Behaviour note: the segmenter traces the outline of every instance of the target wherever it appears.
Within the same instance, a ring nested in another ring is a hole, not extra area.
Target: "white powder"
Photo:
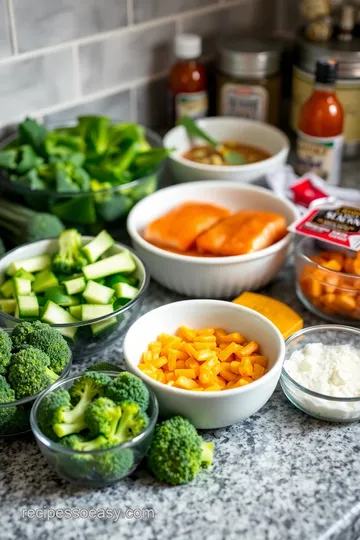
[[[293,352],[290,358],[285,361],[284,366],[286,372],[297,382],[306,388],[326,396],[352,398],[360,397],[360,351],[350,345],[332,346],[327,346],[320,343],[313,343],[307,345],[302,349]],[[338,419],[351,420],[360,415],[360,403],[338,403],[308,396],[287,383],[286,385],[299,404],[313,414],[330,419]]]

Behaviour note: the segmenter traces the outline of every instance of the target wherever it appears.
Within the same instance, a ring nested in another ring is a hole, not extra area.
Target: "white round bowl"
[[[164,136],[163,143],[166,149],[174,149],[169,158],[169,165],[177,182],[186,182],[200,180],[230,180],[249,183],[275,171],[286,163],[290,148],[290,142],[285,133],[275,127],[262,122],[240,118],[222,117],[212,117],[199,120],[197,124],[216,140],[220,142],[228,140],[232,140],[260,147],[270,153],[271,157],[257,163],[238,166],[218,166],[196,163],[186,159],[182,155],[191,148],[192,144],[183,125],[172,129]],[[203,140],[195,138],[194,143],[199,144],[207,144]]]
[[[142,236],[145,226],[184,201],[201,201],[222,205],[234,212],[243,209],[255,209],[276,212],[284,216],[289,226],[299,216],[294,205],[286,200],[280,198],[267,189],[232,182],[210,181],[208,182],[197,182],[172,186],[161,190],[140,201],[130,212],[127,223],[127,228],[134,247],[147,266],[152,277],[164,286],[181,294],[199,298],[233,298],[244,290],[255,290],[266,285],[275,277],[285,263],[289,244],[291,240],[290,234],[272,246],[252,254],[224,257],[200,257],[186,256],[166,251],[147,242]]]
[[[271,397],[279,380],[285,353],[285,345],[284,340],[278,329],[267,319],[253,310],[228,302],[213,300],[188,300],[162,306],[144,315],[133,324],[126,335],[124,343],[124,356],[127,369],[142,379],[155,393],[159,402],[161,416],[169,416],[178,414],[188,418],[198,429],[213,429],[231,425],[246,419],[260,410]],[[154,380],[142,372],[138,367],[142,354],[147,348],[149,343],[153,341],[162,333],[174,334],[181,325],[197,329],[208,327],[223,328],[229,332],[237,331],[260,344],[262,353],[269,358],[269,370],[265,375],[256,381],[240,388],[205,393],[175,388]]]

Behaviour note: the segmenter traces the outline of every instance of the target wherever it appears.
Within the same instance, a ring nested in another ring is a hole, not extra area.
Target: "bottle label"
[[[222,86],[220,101],[220,114],[224,116],[233,116],[262,121],[266,121],[268,114],[269,94],[267,90],[260,86],[252,86],[239,84],[227,83]]]
[[[187,116],[196,119],[203,118],[207,116],[208,110],[208,96],[206,91],[200,91],[202,92],[186,93],[180,93],[175,96],[175,115],[177,120],[182,116]]]
[[[319,176],[332,185],[339,185],[343,144],[344,139],[343,135],[332,137],[313,137],[298,130],[297,147],[297,151],[296,172],[301,176],[311,171]]]

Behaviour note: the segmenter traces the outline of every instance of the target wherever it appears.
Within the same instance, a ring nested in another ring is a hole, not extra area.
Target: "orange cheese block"
[[[196,240],[197,249],[201,253],[211,253],[215,255],[222,256],[242,255],[263,249],[275,243],[285,236],[287,227],[285,218],[278,214],[266,211],[252,210],[242,210],[221,221],[199,236]]]
[[[259,294],[251,292],[244,292],[232,302],[254,310],[266,317],[277,327],[285,339],[289,337],[297,331],[302,329],[304,324],[303,320],[295,311],[285,304],[275,299]]]
[[[188,202],[178,206],[163,216],[152,222],[146,228],[144,234],[145,240],[160,247],[171,250],[183,251],[189,251],[194,244],[196,237],[218,222],[221,219],[231,215],[228,209],[208,203],[194,202]]]

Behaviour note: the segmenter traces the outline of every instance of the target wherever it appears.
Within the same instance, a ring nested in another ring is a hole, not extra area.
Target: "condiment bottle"
[[[175,37],[175,55],[177,60],[171,69],[169,75],[168,83],[171,101],[171,111],[172,121],[175,121],[182,116],[188,116],[195,119],[199,118],[206,117],[208,112],[208,100],[206,71],[204,66],[198,59],[201,54],[201,50],[202,46],[200,37],[194,34],[184,34]]]
[[[296,171],[300,176],[311,170],[333,185],[339,185],[340,175],[343,141],[343,132],[344,114],[342,106],[337,97],[335,91],[338,64],[335,60],[329,59],[317,60],[316,69],[315,86],[312,94],[300,109],[297,143],[297,158]]]

